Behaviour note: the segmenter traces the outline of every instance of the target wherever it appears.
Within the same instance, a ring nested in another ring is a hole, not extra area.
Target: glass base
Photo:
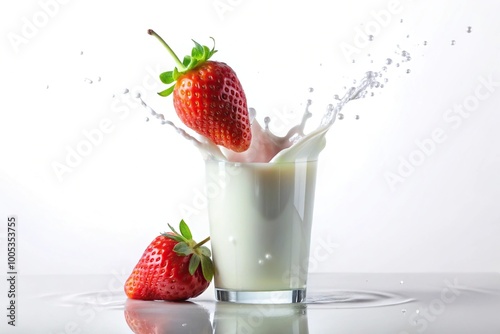
[[[217,301],[252,304],[282,304],[301,303],[305,301],[306,295],[306,289],[281,290],[275,291],[240,291],[215,288],[215,296]]]

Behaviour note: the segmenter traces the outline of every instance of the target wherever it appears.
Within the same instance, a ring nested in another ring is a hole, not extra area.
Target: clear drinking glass
[[[306,295],[306,288],[317,165],[317,161],[304,161],[277,163],[240,163],[206,160],[206,183],[212,252],[215,266],[215,291],[217,300],[244,303],[278,304],[303,302]]]

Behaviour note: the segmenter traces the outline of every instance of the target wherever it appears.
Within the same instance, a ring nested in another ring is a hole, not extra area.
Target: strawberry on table
[[[187,224],[181,219],[179,233],[169,225],[171,232],[164,233],[155,238],[146,249],[124,285],[125,293],[130,299],[154,300],[181,301],[196,297],[207,289],[214,274],[214,268],[211,259],[211,251],[203,244],[208,241],[209,237],[199,243],[194,242],[190,229]]]
[[[182,122],[188,127],[217,144],[236,152],[246,151],[250,145],[252,136],[250,122],[245,94],[241,84],[234,71],[226,63],[209,60],[216,51],[193,41],[195,45],[190,56],[185,56],[182,62],[162,38],[151,29],[147,32],[159,39],[174,59],[177,65],[173,71],[165,72],[160,75],[160,81],[171,86],[158,94],[165,96],[173,95],[174,108]]]

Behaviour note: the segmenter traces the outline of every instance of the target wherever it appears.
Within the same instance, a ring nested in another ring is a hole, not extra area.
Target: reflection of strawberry
[[[167,49],[176,62],[177,66],[173,71],[165,72],[160,75],[161,82],[172,85],[158,94],[162,96],[168,96],[173,92],[174,107],[179,117],[184,124],[198,133],[208,138],[214,142],[236,152],[243,152],[249,148],[252,136],[245,93],[234,71],[225,63],[208,60],[217,51],[201,45],[196,42],[190,56],[186,56],[182,62],[180,60],[162,38],[152,30],[148,30],[148,33],[158,38]]]
[[[127,296],[132,299],[181,301],[198,296],[208,288],[214,272],[213,264],[210,258],[211,254],[210,250],[203,245],[209,238],[198,244],[193,240],[188,225],[182,220],[180,224],[180,234],[169,225],[172,232],[162,234],[154,239],[145,251],[125,284],[125,291]]]
[[[199,304],[188,302],[177,303],[163,302],[147,302],[128,299],[125,304],[124,316],[128,325],[133,332],[137,334],[162,334],[171,333],[182,334],[184,333],[209,334],[213,333],[208,311]]]

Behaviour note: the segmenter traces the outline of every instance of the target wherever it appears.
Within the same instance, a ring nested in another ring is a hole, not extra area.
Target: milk
[[[221,191],[209,198],[209,217],[212,253],[216,269],[215,288],[244,291],[268,291],[305,289],[306,285],[317,165],[316,161],[273,163],[236,163],[211,160],[206,160],[206,179],[217,179],[223,185]]]

